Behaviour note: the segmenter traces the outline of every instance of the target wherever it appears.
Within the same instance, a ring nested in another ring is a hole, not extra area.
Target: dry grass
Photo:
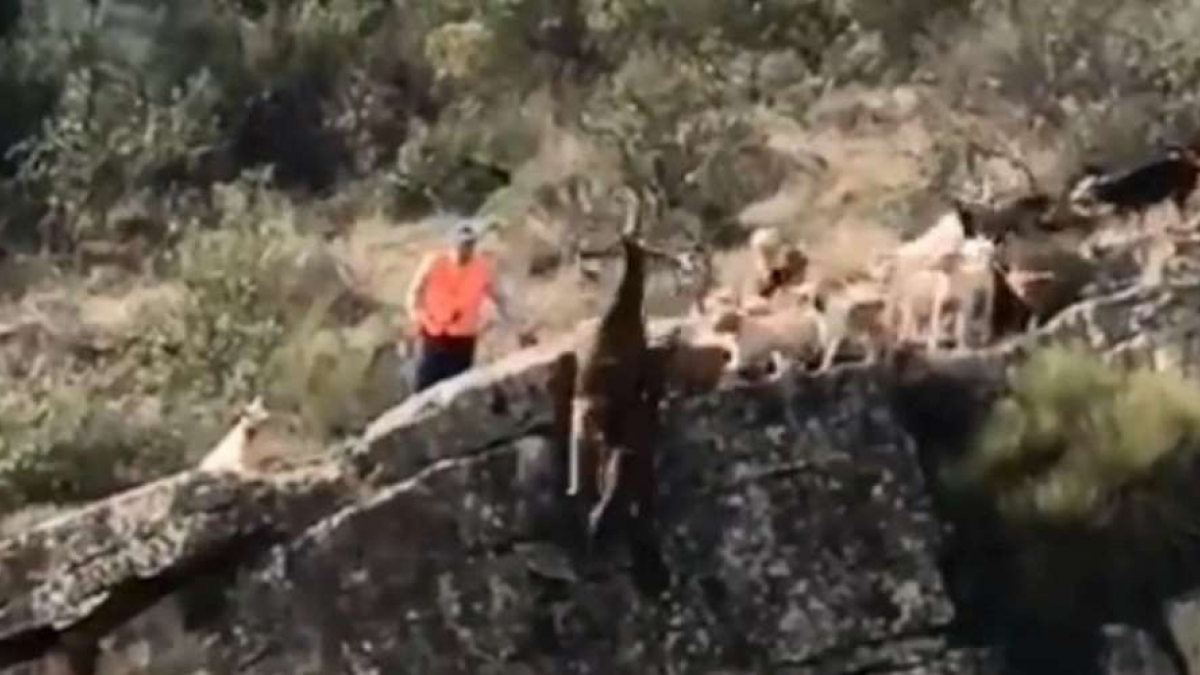
[[[844,221],[827,230],[808,246],[817,273],[827,278],[841,279],[852,273],[865,271],[871,263],[882,254],[895,248],[900,242],[900,237],[894,229],[869,221],[848,222]]]
[[[777,193],[744,208],[739,217],[746,226],[775,226],[809,250],[817,265],[835,277],[865,267],[872,258],[899,243],[901,231],[879,216],[900,196],[922,191],[927,185],[937,132],[920,113],[932,104],[928,90],[910,87],[893,90],[860,90],[847,101],[874,112],[875,122],[864,125],[821,124],[815,128],[767,111],[759,111],[757,123],[767,146],[794,159],[797,168]],[[534,97],[523,112],[541,131],[537,154],[516,170],[512,186],[501,191],[480,210],[501,216],[504,224],[485,239],[482,246],[501,262],[508,282],[532,326],[545,340],[571,328],[581,319],[601,312],[608,288],[615,282],[620,264],[606,266],[599,284],[587,284],[568,268],[536,280],[525,276],[530,260],[555,248],[555,241],[576,225],[557,213],[535,218],[531,211],[534,188],[573,175],[585,175],[601,184],[615,177],[615,157],[567,129],[552,124],[547,99]],[[420,255],[442,244],[441,234],[432,221],[397,224],[377,216],[358,221],[332,246],[374,300],[396,307],[396,324],[404,324],[398,308]],[[745,250],[718,251],[715,263],[720,284],[748,289],[753,277],[753,260]],[[502,325],[494,324],[479,356],[485,363],[516,347],[515,337]],[[984,164],[984,169],[1003,189],[1018,189],[1024,180],[1010,165],[998,160]],[[961,114],[963,126],[975,125],[981,137],[1014,137],[1006,118],[988,121]],[[1031,140],[1023,145],[1037,172],[1054,155]],[[678,307],[656,281],[653,304],[660,309]],[[826,171],[814,171],[814,154],[828,163]],[[918,220],[903,229],[924,230]]]
[[[80,319],[85,326],[93,327],[111,334],[127,334],[138,329],[140,322],[166,320],[187,302],[187,291],[182,285],[174,282],[163,282],[137,286],[123,292],[77,297]]]
[[[344,235],[331,242],[331,250],[349,269],[360,290],[380,304],[402,306],[406,289],[422,255],[427,251],[446,243],[445,235],[434,222],[398,223],[390,222],[379,215],[356,221]]]
[[[730,250],[718,252],[714,257],[713,264],[717,283],[735,291],[747,293],[752,291],[756,277],[756,265],[753,253],[744,247]]]
[[[834,210],[852,203],[862,208],[869,208],[880,200],[889,198],[899,191],[909,191],[920,188],[923,179],[922,158],[928,157],[932,147],[932,133],[917,119],[880,129],[877,133],[846,132],[836,129],[827,129],[814,134],[811,140],[811,148],[829,160],[832,180],[815,201],[815,207],[824,210]]]
[[[891,100],[874,106],[893,111],[892,120],[871,127],[824,125],[815,130],[803,127],[798,122],[768,118],[761,123],[770,147],[793,154],[799,163],[806,154],[816,154],[827,162],[827,171],[816,173],[800,170],[776,193],[745,208],[739,217],[746,226],[772,226],[803,245],[822,274],[838,277],[852,271],[864,269],[876,256],[898,244],[900,231],[881,222],[877,214],[899,196],[923,190],[926,177],[924,158],[933,152],[933,132],[918,118],[912,117],[918,106],[910,98],[919,97],[919,92],[906,90],[902,106]],[[721,255],[717,263],[722,283],[746,289],[754,274],[752,256],[740,250]],[[867,91],[859,95],[880,98],[878,92]]]
[[[790,229],[793,224],[802,218],[811,203],[817,188],[812,177],[794,177],[783,185],[779,191],[744,208],[739,215],[739,221],[750,227],[772,227],[780,229]]]
[[[855,100],[878,99],[871,107],[882,110],[879,121],[868,125],[823,124],[808,128],[795,121],[766,116],[759,122],[769,147],[790,155],[798,166],[793,176],[775,193],[744,208],[738,217],[747,227],[771,226],[806,245],[835,252],[860,235],[873,252],[880,242],[879,228],[874,225],[898,198],[924,191],[928,182],[928,163],[935,154],[934,131],[917,115],[928,92],[907,88],[892,92],[862,91]],[[825,171],[813,171],[812,156],[819,156],[826,164]],[[844,258],[844,253],[836,253],[835,258]],[[851,234],[839,231],[849,227]]]

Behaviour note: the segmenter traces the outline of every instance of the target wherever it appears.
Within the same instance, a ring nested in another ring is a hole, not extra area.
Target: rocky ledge
[[[934,447],[914,442],[913,411],[936,409],[947,426],[966,419],[1004,382],[1005,369],[1037,343],[1078,339],[1114,357],[1197,371],[1200,283],[1127,290],[1075,306],[1037,335],[934,365],[938,371],[969,375],[975,400],[938,398],[936,388],[917,386],[903,368],[847,366],[821,377],[799,377],[793,386],[737,386],[670,402],[661,450],[661,543],[673,584],[662,597],[646,598],[632,585],[623,553],[590,560],[576,553],[577,515],[560,500],[563,464],[550,442],[549,365],[571,342],[537,348],[424,392],[378,420],[361,438],[309,465],[258,478],[184,473],[50,520],[0,544],[0,673],[167,673],[273,675],[365,673],[582,673],[825,674],[910,673],[970,675],[1009,672],[998,645],[965,641],[956,629],[964,613],[944,581],[941,548],[946,529],[921,470]],[[1110,630],[1110,658],[1096,666],[1110,673],[1168,673],[1153,643],[1134,627]]]

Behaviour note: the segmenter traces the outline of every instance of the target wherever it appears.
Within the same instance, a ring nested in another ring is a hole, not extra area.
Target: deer
[[[624,530],[635,559],[635,577],[649,591],[661,590],[667,577],[654,541],[655,507],[657,488],[652,445],[657,435],[658,407],[665,385],[666,365],[661,358],[655,358],[649,347],[644,311],[647,250],[641,241],[640,199],[630,187],[621,191],[627,203],[627,216],[619,242],[625,266],[612,301],[579,351],[578,359],[566,359],[558,366],[572,373],[568,404],[556,406],[570,417],[566,429],[569,472],[566,494],[590,507],[587,519],[587,540],[590,547],[605,540],[619,518],[627,524]]]

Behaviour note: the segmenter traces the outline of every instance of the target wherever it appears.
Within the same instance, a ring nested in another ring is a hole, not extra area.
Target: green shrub
[[[1196,542],[1195,486],[1200,467],[1200,387],[1177,373],[1115,368],[1082,348],[1050,347],[1035,354],[1011,377],[1011,393],[1000,400],[964,455],[942,467],[940,477],[955,528],[970,593],[999,600],[978,619],[1008,621],[1046,635],[1091,629],[1110,622],[1139,622],[1157,610],[1161,601],[1195,585]]]
[[[1111,508],[1132,493],[1155,485],[1158,477],[1180,471],[1200,448],[1200,387],[1175,373],[1145,370],[1123,371],[1081,351],[1056,346],[1040,352],[1020,367],[1012,381],[1012,394],[998,402],[976,442],[964,458],[946,473],[947,484],[954,490],[983,496],[1007,521],[1018,526],[1101,526],[1111,514]]]
[[[39,68],[39,64],[32,62],[31,55],[16,43],[0,43],[0,92],[6,103],[0,110],[0,176],[10,176],[16,172],[17,164],[9,154],[12,148],[38,130],[43,119],[53,110],[57,81]]]
[[[369,32],[375,12],[370,3],[353,0],[303,0],[289,3],[272,3],[261,18],[247,24],[243,39],[244,66],[253,83],[260,85],[302,77],[308,78],[322,86],[329,86],[359,54],[363,39]]]
[[[45,123],[41,133],[20,146],[22,162],[18,178],[30,191],[46,200],[64,219],[71,244],[87,237],[112,236],[105,228],[108,211],[124,197],[144,187],[155,171],[214,142],[216,132],[215,119],[216,94],[208,77],[203,73],[169,94],[167,102],[154,101],[139,93],[137,83],[111,76],[96,68],[74,71],[65,82],[56,114]]]
[[[307,317],[291,329],[288,339],[277,348],[269,364],[272,398],[281,406],[297,410],[309,434],[322,441],[328,441],[360,429],[397,401],[401,375],[398,369],[375,373],[381,351],[394,348],[393,327],[380,315],[374,315],[357,326],[347,327],[330,325],[327,319],[328,303],[318,303],[312,307]]]
[[[41,388],[30,382],[22,395],[34,397],[25,402],[6,401],[0,407],[0,514],[33,503],[69,503],[99,498],[179,468],[184,460],[188,427],[159,426],[134,414],[126,399],[105,396],[84,384],[55,382]]]
[[[86,362],[70,357],[34,380],[8,384],[11,394],[0,398],[0,513],[31,503],[64,503],[97,498],[185,467],[225,434],[238,409],[256,395],[266,394],[268,406],[282,417],[298,412],[315,439],[352,431],[392,401],[372,385],[370,374],[380,347],[389,344],[390,329],[376,318],[353,328],[339,327],[327,310],[343,287],[320,289],[306,301],[312,306],[292,307],[287,303],[306,300],[288,296],[278,277],[316,238],[299,233],[289,202],[258,180],[246,179],[218,190],[219,220],[211,226],[185,228],[162,273],[182,286],[185,300],[166,314],[147,315],[96,361]]]
[[[537,149],[538,120],[531,120],[522,114],[523,99],[517,96],[505,96],[493,101],[487,106],[476,100],[468,99],[445,109],[436,123],[428,124],[414,121],[405,144],[400,149],[387,176],[394,187],[396,202],[403,210],[419,202],[425,209],[447,209],[469,214],[476,211],[492,193],[506,185],[507,173],[534,155]]]
[[[162,392],[186,391],[224,401],[247,401],[260,391],[266,362],[285,334],[286,308],[273,293],[276,257],[297,234],[288,211],[276,195],[261,186],[243,184],[226,187],[226,202],[218,228],[191,228],[171,255],[169,275],[182,281],[190,299],[178,322],[153,325],[144,338],[158,366],[147,371],[162,373],[153,388]]]
[[[924,65],[939,74],[943,90],[952,101],[970,98],[977,104],[995,94],[1024,108],[1039,125],[1046,125],[1062,143],[1066,161],[1074,163],[1081,158],[1103,164],[1120,164],[1140,160],[1145,154],[1149,143],[1186,138],[1200,128],[1195,88],[1183,83],[1194,81],[1200,66],[1200,52],[1191,38],[1197,21],[1193,5],[1185,0],[1171,0],[1147,6],[1116,2],[1099,3],[1082,0],[1056,2],[991,3],[975,1],[967,17],[928,48]]]
[[[185,301],[167,315],[148,316],[96,363],[68,360],[37,379],[20,383],[19,395],[0,397],[0,512],[34,502],[62,503],[96,498],[185,467],[225,433],[238,408],[257,394],[271,391],[278,374],[267,372],[288,334],[288,311],[277,295],[278,259],[291,251],[298,236],[282,198],[256,182],[248,180],[225,187],[219,196],[221,219],[216,227],[186,229],[167,261],[166,276],[182,283]]]

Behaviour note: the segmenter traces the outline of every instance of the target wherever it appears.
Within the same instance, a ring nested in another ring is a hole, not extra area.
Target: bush
[[[306,430],[312,437],[325,442],[359,431],[375,417],[399,401],[403,376],[396,362],[385,358],[387,351],[394,348],[394,328],[379,315],[373,315],[356,327],[327,325],[327,305],[322,303],[314,306],[305,320],[293,328],[286,342],[279,346],[270,361],[271,391],[278,405],[297,410]]]
[[[1061,526],[1102,527],[1111,515],[1111,509],[1134,493],[1154,484],[1156,476],[1180,473],[1200,448],[1200,387],[1175,373],[1145,370],[1123,371],[1081,351],[1056,346],[1037,353],[1013,377],[1011,395],[999,401],[969,454],[945,476],[955,490],[984,496],[1009,523],[1021,526]]]
[[[186,391],[193,396],[234,403],[248,400],[263,389],[262,375],[271,354],[284,337],[287,307],[273,295],[275,259],[296,235],[292,220],[275,195],[260,185],[244,183],[228,187],[220,227],[189,230],[171,256],[168,276],[182,280],[190,299],[178,322],[161,322],[149,327],[142,340],[143,377],[156,379],[143,383],[146,390],[170,393]]]
[[[120,402],[97,403],[95,392],[82,385],[53,386],[39,392],[24,390],[21,395],[36,396],[35,402],[28,406],[13,405],[11,401],[0,412],[0,514],[27,504],[43,502],[56,503],[84,501],[99,498],[179,468],[188,442],[183,429],[157,425],[138,419]]]
[[[136,92],[134,84],[110,77],[97,70],[80,70],[70,76],[65,83],[56,114],[46,122],[40,134],[18,148],[22,160],[18,178],[28,190],[42,198],[62,218],[68,251],[83,238],[113,236],[106,228],[107,213],[123,198],[147,185],[154,173],[176,160],[215,142],[215,93],[207,76],[202,74],[172,92],[166,102],[156,102]]]
[[[1023,107],[1032,120],[1053,130],[1073,159],[1083,158],[1103,164],[1133,162],[1145,155],[1147,143],[1184,140],[1200,128],[1196,91],[1184,83],[1194,81],[1200,62],[1200,49],[1184,36],[1192,34],[1196,19],[1193,5],[1183,0],[1171,0],[1151,6],[1071,0],[1060,2],[1011,3],[1006,5],[978,2],[953,31],[947,29],[927,54],[925,66],[938,73],[944,90],[953,101],[971,100],[985,104],[996,94]]]
[[[394,401],[399,372],[376,373],[381,350],[391,346],[392,328],[374,316],[350,329],[338,323],[347,320],[330,311],[345,289],[319,273],[307,294],[297,294],[278,278],[283,274],[294,282],[297,253],[320,247],[316,237],[303,235],[288,200],[251,177],[221,188],[216,196],[218,220],[210,226],[184,228],[161,273],[182,287],[183,301],[168,312],[145,315],[95,357],[67,356],[39,375],[9,387],[10,394],[0,399],[0,513],[30,503],[61,503],[94,499],[186,467],[225,433],[240,407],[256,395],[265,394],[268,406],[283,419],[296,412],[312,438],[322,441],[355,430]]]
[[[945,513],[954,519],[952,584],[972,611],[971,622],[996,629],[1017,658],[1043,659],[1045,649],[1113,623],[1151,627],[1160,626],[1163,601],[1195,586],[1199,548],[1196,543],[1195,484],[1200,475],[1200,388],[1177,373],[1114,367],[1082,348],[1055,346],[1036,352],[1010,379],[1011,392],[999,400],[963,454],[941,466],[939,483],[946,491]]]

